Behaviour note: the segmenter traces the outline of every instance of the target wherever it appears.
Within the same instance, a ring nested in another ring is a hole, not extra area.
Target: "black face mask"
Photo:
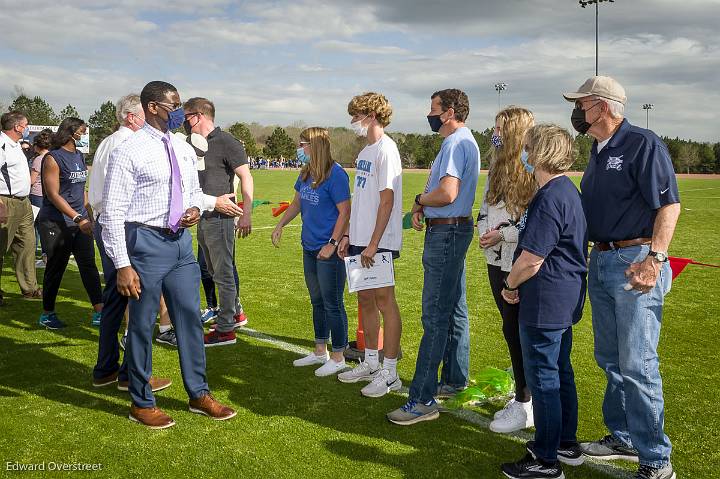
[[[185,120],[183,123],[183,127],[186,134],[187,136],[191,135],[192,131],[192,127],[190,124],[189,120]]]
[[[427,117],[430,127],[433,132],[438,132],[441,127],[442,127],[443,123],[441,119],[440,118],[441,115],[428,115]]]
[[[587,112],[591,109],[600,104],[598,101],[596,104],[592,106],[587,110],[583,110],[581,106],[577,105],[573,110],[571,114],[571,121],[572,125],[577,132],[584,134],[589,130],[592,124],[587,122],[586,117]]]

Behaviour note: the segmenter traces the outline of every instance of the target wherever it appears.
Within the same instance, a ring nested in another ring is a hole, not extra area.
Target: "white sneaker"
[[[495,413],[493,418],[496,419],[500,418],[501,415],[505,414],[506,410],[511,407],[511,405],[515,403],[515,399],[513,396],[513,398],[509,400],[506,404],[503,409],[499,410]]]
[[[355,383],[359,381],[372,381],[377,373],[382,369],[378,366],[374,371],[367,362],[363,361],[357,366],[351,370],[338,375],[339,380],[344,383]]]
[[[375,375],[373,380],[367,385],[361,389],[361,393],[363,396],[375,398],[384,396],[386,394],[391,391],[397,391],[402,387],[402,383],[398,376],[391,378],[389,370],[383,368]]]
[[[293,366],[300,367],[318,364],[324,364],[329,358],[328,352],[322,356],[318,356],[314,353],[311,353],[306,356],[302,358],[293,361]]]
[[[321,367],[315,370],[315,376],[320,377],[330,376],[338,373],[346,368],[346,364],[344,360],[337,362],[332,359],[328,359]]]
[[[505,412],[490,423],[489,427],[491,431],[498,433],[508,433],[520,430],[534,426],[534,422],[532,402],[524,403],[515,401],[502,411]]]

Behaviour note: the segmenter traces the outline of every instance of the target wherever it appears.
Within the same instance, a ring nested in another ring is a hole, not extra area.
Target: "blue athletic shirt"
[[[587,264],[587,236],[586,223],[578,190],[567,176],[560,176],[551,180],[538,191],[528,207],[526,224],[519,234],[518,246],[515,253],[515,260],[524,250],[545,259],[537,274],[519,286],[519,320],[531,326],[546,329],[560,329],[569,327],[580,320],[585,299]]]
[[[312,251],[318,250],[328,243],[339,215],[337,204],[350,199],[349,176],[339,164],[335,163],[328,178],[314,190],[311,185],[313,181],[310,176],[303,182],[299,175],[294,187],[300,196],[302,224],[301,243],[304,249]]]
[[[88,175],[88,171],[83,154],[77,150],[73,153],[62,148],[58,148],[49,152],[56,162],[59,168],[59,193],[78,214],[86,216],[87,212],[85,205],[85,185]],[[43,205],[38,215],[38,219],[45,220],[65,221],[67,226],[76,226],[72,219],[62,214],[49,199],[46,194],[43,199]],[[44,184],[43,191],[47,191]],[[44,166],[44,158],[41,170]]]
[[[477,143],[470,129],[462,126],[444,140],[432,167],[426,192],[432,191],[437,188],[441,180],[446,176],[452,176],[460,180],[460,188],[458,196],[451,204],[441,207],[432,207],[426,206],[422,209],[426,218],[441,218],[464,217],[472,216],[472,208],[475,198],[475,193],[479,175],[480,155]]]
[[[668,204],[679,203],[680,199],[673,165],[667,148],[660,138],[651,131],[632,125],[625,119],[604,148],[597,154],[597,140],[592,144],[590,161],[581,180],[582,201],[588,225],[589,241],[608,242],[652,237],[657,209]]]

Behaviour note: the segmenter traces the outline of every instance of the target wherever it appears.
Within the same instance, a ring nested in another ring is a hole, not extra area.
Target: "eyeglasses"
[[[195,116],[202,115],[202,113],[200,112],[194,112],[190,113],[186,113],[185,115],[185,119],[188,120],[193,117]]]
[[[182,108],[182,102],[181,102],[177,104],[173,104],[165,102],[161,102],[153,101],[155,102],[152,102],[165,107],[169,107],[169,111],[173,111]]]

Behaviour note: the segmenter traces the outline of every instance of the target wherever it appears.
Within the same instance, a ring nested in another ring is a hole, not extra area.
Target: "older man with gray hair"
[[[640,463],[636,479],[676,479],[670,460],[671,443],[664,431],[664,405],[657,349],[660,335],[664,297],[671,288],[671,273],[667,253],[680,212],[679,194],[672,162],[666,145],[651,131],[632,125],[624,118],[625,90],[616,80],[605,76],[590,77],[576,92],[564,94],[565,99],[576,104],[571,116],[574,128],[595,138],[588,166],[581,181],[583,208],[586,216],[589,240],[594,242],[589,265],[588,288],[592,309],[595,355],[598,366],[606,373],[607,383],[603,405],[603,415],[609,434],[598,441],[581,444],[585,455],[599,459],[624,459]]]

